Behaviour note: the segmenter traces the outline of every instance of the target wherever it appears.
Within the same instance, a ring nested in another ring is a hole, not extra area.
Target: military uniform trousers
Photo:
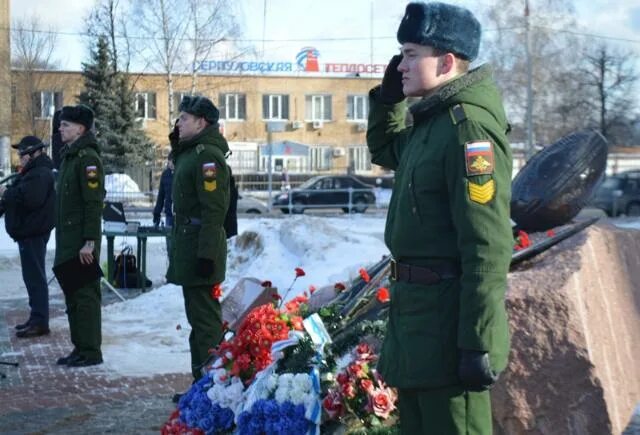
[[[480,392],[468,392],[457,386],[425,390],[399,389],[399,407],[401,435],[492,435],[492,425],[490,396],[488,391]]]
[[[211,291],[212,286],[206,285],[204,286],[183,286],[183,293],[185,304],[185,310],[188,321],[192,329],[189,338],[192,372],[194,379],[199,380],[202,376],[201,367],[206,362],[210,355],[209,351],[220,343],[222,335],[222,315],[220,302],[212,297]]]
[[[66,296],[65,298],[71,338],[71,342],[80,356],[92,359],[97,359],[102,358],[101,349],[101,296],[100,281],[96,280]]]

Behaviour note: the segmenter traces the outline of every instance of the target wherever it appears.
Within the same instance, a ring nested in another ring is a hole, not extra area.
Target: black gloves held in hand
[[[153,223],[155,227],[159,226],[160,220],[160,216],[158,215],[154,215],[153,218]]]
[[[204,258],[198,258],[196,266],[196,273],[199,277],[206,278],[210,277],[213,273],[214,269],[214,264],[213,260]]]
[[[458,370],[458,375],[461,383],[464,388],[469,391],[474,391],[478,392],[487,390],[496,382],[498,375],[491,369],[488,352],[461,349]]]
[[[402,60],[402,55],[396,55],[391,58],[388,64],[385,71],[380,89],[380,98],[383,103],[388,104],[395,104],[400,102],[406,98],[403,92],[402,77],[402,73],[397,69],[399,64]]]

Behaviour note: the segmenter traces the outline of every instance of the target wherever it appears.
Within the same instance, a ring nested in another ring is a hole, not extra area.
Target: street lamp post
[[[273,167],[272,163],[273,147],[273,132],[284,132],[286,128],[286,121],[268,121],[266,124],[267,135],[268,169],[267,167],[268,175],[268,202],[267,207],[269,212],[273,211],[272,210],[272,199],[273,191],[272,187],[273,181]]]

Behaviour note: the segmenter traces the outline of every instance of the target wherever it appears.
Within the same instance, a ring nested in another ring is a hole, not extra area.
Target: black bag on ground
[[[115,259],[115,269],[113,273],[112,279],[115,287],[120,288],[136,288],[140,287],[138,284],[138,268],[136,256],[132,252],[132,248],[127,245]],[[147,279],[147,286],[151,286],[151,282]]]

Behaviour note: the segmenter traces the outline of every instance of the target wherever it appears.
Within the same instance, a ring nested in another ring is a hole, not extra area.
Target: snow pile
[[[123,173],[108,174],[105,177],[106,201],[142,201],[147,200],[147,197],[141,192],[139,187],[135,181],[128,175]]]

